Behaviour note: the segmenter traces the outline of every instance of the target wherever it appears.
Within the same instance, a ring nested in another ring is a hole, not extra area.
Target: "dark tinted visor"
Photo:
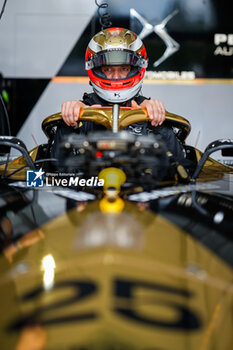
[[[87,61],[86,64],[86,70],[92,69],[97,67],[106,66],[114,66],[129,65],[137,67],[146,68],[147,66],[147,61],[144,59],[138,54],[131,51],[125,50],[109,50],[107,51],[103,51],[97,54],[92,56],[91,60]]]

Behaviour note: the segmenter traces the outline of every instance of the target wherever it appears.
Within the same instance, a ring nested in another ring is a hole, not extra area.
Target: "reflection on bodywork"
[[[48,290],[52,288],[54,284],[55,271],[54,271],[56,267],[55,261],[52,255],[50,254],[43,257],[41,267],[42,271],[44,271],[43,278],[43,285],[45,290]]]
[[[143,229],[140,223],[138,222],[128,214],[124,213],[116,215],[115,214],[107,215],[97,212],[95,213],[90,215],[79,230],[79,233],[76,238],[74,244],[76,249],[84,249],[102,247],[116,247],[128,249],[132,249],[141,250],[144,244],[144,240]]]

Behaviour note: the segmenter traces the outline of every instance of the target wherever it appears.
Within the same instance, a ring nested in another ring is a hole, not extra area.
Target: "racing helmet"
[[[142,41],[135,33],[127,29],[119,28],[109,28],[99,32],[92,38],[87,47],[85,59],[85,66],[92,86],[97,95],[101,98],[112,103],[121,103],[129,100],[138,94],[141,88],[144,75],[148,64],[146,50]],[[121,66],[124,65],[130,65],[131,69],[126,78],[120,79],[108,79],[101,69],[102,66]]]

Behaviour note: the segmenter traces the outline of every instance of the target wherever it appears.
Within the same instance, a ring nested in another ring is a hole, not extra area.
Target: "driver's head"
[[[129,30],[121,28],[108,28],[96,34],[91,40],[86,51],[86,69],[88,72],[89,77],[94,90],[101,98],[109,102],[118,103],[124,102],[133,98],[140,91],[147,64],[147,56],[145,48],[141,40],[137,36],[136,34]]]

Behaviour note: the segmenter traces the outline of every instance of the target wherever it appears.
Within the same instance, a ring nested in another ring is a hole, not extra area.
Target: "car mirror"
[[[35,166],[28,152],[26,145],[19,139],[15,137],[11,136],[0,136],[0,150],[2,146],[5,147],[5,146],[16,149],[17,150],[23,155],[28,165],[31,169],[35,169]]]
[[[200,160],[192,177],[192,181],[195,181],[196,179],[199,175],[203,167],[209,156],[213,153],[218,151],[227,152],[231,152],[232,155],[233,153],[233,139],[220,139],[210,143],[206,148]]]
[[[226,153],[230,152],[232,156],[233,152],[233,139],[220,139],[215,141],[214,141],[209,144],[206,148],[204,153],[207,151],[211,151],[210,154],[217,151],[221,150],[222,152],[223,156],[224,155],[223,153],[227,152]]]

